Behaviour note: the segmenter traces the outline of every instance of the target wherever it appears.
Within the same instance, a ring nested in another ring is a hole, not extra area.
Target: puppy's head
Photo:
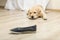
[[[39,14],[39,10],[33,9],[29,9],[27,14],[29,19],[37,19]]]

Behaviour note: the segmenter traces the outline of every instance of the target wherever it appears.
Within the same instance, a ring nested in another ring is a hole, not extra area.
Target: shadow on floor
[[[29,31],[25,32],[14,32],[8,33],[14,35],[25,34],[35,34],[37,32],[35,31]]]

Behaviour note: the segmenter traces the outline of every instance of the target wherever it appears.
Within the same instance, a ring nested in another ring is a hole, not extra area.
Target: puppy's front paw
[[[47,17],[43,17],[44,20],[47,20]]]
[[[44,20],[47,20],[45,17]]]
[[[43,16],[44,21],[45,20],[47,20],[47,17],[45,13]]]

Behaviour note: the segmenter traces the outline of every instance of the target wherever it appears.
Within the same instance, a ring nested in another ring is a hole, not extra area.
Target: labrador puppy
[[[36,19],[40,17],[44,19],[45,21],[47,18],[45,12],[43,9],[43,7],[39,5],[38,5],[36,6],[35,6],[30,9],[29,9],[27,14],[29,19]]]

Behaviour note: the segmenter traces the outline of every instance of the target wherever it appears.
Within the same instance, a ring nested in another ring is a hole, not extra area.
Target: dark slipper
[[[36,31],[36,25],[27,27],[19,28],[21,27],[17,28],[11,29],[11,31],[16,32],[21,32],[32,31]]]

